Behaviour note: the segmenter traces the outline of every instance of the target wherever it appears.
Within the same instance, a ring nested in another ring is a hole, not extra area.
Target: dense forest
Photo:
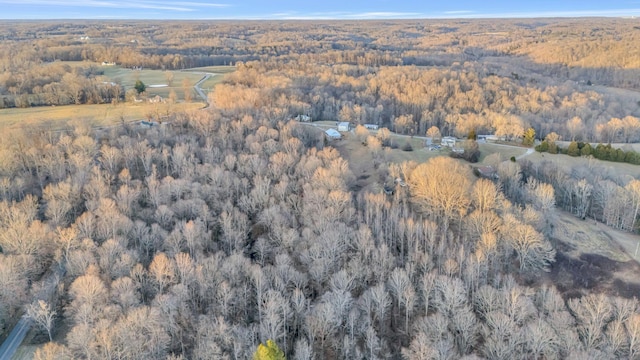
[[[151,23],[100,22],[94,25],[2,23],[2,45],[13,50],[12,56],[2,55],[0,94],[9,90],[4,85],[43,66],[60,66],[54,60],[116,61],[124,65],[175,68],[234,62],[237,69],[210,94],[210,108],[172,115],[161,125],[145,129],[126,124],[103,131],[78,125],[69,132],[14,131],[0,136],[0,329],[4,334],[24,312],[33,322],[40,346],[35,359],[250,359],[260,344],[275,344],[288,359],[637,359],[640,355],[640,307],[632,292],[603,292],[584,287],[561,292],[549,279],[561,244],[554,236],[559,208],[633,232],[640,214],[640,181],[610,174],[600,167],[562,169],[547,163],[493,160],[498,178],[478,178],[465,161],[442,156],[423,162],[376,162],[383,182],[396,184],[392,195],[355,186],[359,175],[319,129],[290,120],[298,113],[331,120],[379,124],[399,133],[423,135],[434,127],[444,134],[465,135],[469,132],[493,132],[507,139],[519,139],[530,126],[542,137],[587,140],[604,136],[598,129],[614,120],[636,124],[638,105],[590,89],[585,80],[623,88],[636,86],[637,57],[627,56],[636,36],[632,20],[602,20],[595,23],[581,20],[339,22]],[[378,131],[370,142],[384,148],[389,131]],[[598,55],[622,53],[615,67]],[[87,65],[85,79],[99,75]],[[638,141],[636,131],[624,141]],[[13,94],[31,94],[26,87]]]
[[[388,174],[408,182],[392,196],[351,189],[355,176],[336,150],[323,144],[322,133],[293,122],[270,120],[268,109],[247,112],[223,109],[176,115],[170,128],[143,130],[118,128],[103,134],[80,128],[73,133],[15,136],[3,143],[3,184],[0,288],[4,322],[28,301],[42,300],[27,307],[37,317],[57,312],[42,330],[68,329],[61,342],[51,342],[37,352],[37,359],[88,358],[144,358],[249,359],[259,342],[273,339],[289,358],[411,358],[581,358],[636,357],[639,351],[640,321],[637,301],[594,293],[567,300],[550,284],[529,287],[554,261],[555,250],[548,236],[554,221],[554,187],[533,180],[523,187],[520,178],[503,176],[500,183],[475,178],[466,164],[441,156],[422,164],[389,165]],[[500,172],[518,174],[518,163],[499,163]]]

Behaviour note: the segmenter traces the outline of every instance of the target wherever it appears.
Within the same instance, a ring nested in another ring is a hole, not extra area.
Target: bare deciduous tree
[[[50,304],[40,299],[38,302],[27,305],[26,310],[26,316],[33,321],[47,332],[50,341],[52,341],[52,331],[54,323],[55,318],[57,314],[56,310],[51,308]]]

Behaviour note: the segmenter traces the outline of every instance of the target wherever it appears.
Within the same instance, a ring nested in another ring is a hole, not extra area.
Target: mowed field
[[[236,66],[208,66],[206,67],[199,67],[186,69],[183,71],[194,72],[203,72],[219,74],[225,74],[233,72],[236,70]]]
[[[221,83],[224,79],[224,75],[234,72],[236,70],[235,66],[211,66],[209,67],[202,67],[192,68],[183,70],[187,72],[198,73],[201,77],[205,75],[205,73],[214,74],[201,84],[200,83],[200,87],[206,94],[210,93],[214,89],[217,84]]]
[[[549,161],[556,164],[560,168],[568,169],[582,166],[592,169],[601,171],[605,174],[620,176],[631,176],[635,178],[640,178],[640,166],[626,163],[622,163],[607,161],[584,157],[573,157],[562,154],[554,154],[533,152],[533,153],[525,158],[533,162]]]
[[[169,91],[174,90],[179,100],[185,100],[185,90],[189,91],[193,99],[197,95],[193,89],[194,84],[201,79],[204,75],[187,71],[182,71],[142,70],[134,70],[117,66],[100,66],[104,72],[104,76],[108,78],[113,82],[120,84],[126,90],[133,88],[137,80],[142,81],[147,87],[146,92],[148,97],[159,95],[165,98],[169,96]],[[186,89],[183,85],[187,85]],[[161,87],[153,87],[155,86],[163,86]]]
[[[154,104],[148,103],[121,103],[117,105],[108,104],[88,105],[75,105],[48,107],[16,108],[6,109],[0,109],[0,128],[32,128],[37,127],[54,130],[68,128],[71,121],[82,121],[94,126],[104,126],[146,118],[150,114],[164,114],[168,111],[179,110],[192,110],[204,107],[203,103]]]

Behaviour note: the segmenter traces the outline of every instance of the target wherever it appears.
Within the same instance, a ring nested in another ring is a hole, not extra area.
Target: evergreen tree
[[[603,159],[605,155],[605,146],[601,143],[599,143],[593,152],[594,157],[597,159]]]
[[[139,94],[143,93],[146,89],[146,85],[140,80],[136,80],[134,87],[134,88],[137,92]]]
[[[286,360],[285,356],[283,352],[277,345],[273,340],[267,340],[266,345],[261,343],[258,347],[256,351],[253,356],[253,360]]]
[[[529,128],[524,132],[523,141],[523,145],[527,146],[531,146],[534,144],[535,140],[535,136],[536,134],[534,129],[533,128]]]
[[[627,163],[633,164],[637,164],[638,162],[638,155],[636,152],[632,151],[628,151],[627,153],[626,151],[625,160],[623,160]]]
[[[579,150],[577,142],[573,141],[569,144],[569,146],[567,150],[567,154],[570,156],[575,156],[573,157],[580,156],[580,150]]]
[[[588,156],[592,154],[593,150],[593,149],[589,143],[585,143],[585,144],[582,148],[580,152],[582,156]]]
[[[545,152],[549,151],[549,143],[545,140],[535,147],[535,150],[538,152]]]
[[[475,128],[472,128],[469,132],[467,138],[467,139],[472,140],[477,140],[477,136]]]

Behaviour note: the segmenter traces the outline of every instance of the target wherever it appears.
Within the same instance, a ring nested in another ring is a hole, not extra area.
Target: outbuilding
[[[339,122],[338,125],[338,131],[341,132],[346,132],[350,131],[350,123],[348,122]]]
[[[441,139],[441,145],[446,146],[452,148],[454,148],[456,144],[456,138],[451,136],[446,136]]]
[[[325,136],[330,140],[340,140],[341,138],[341,133],[336,130],[332,128],[329,129],[325,131]]]

